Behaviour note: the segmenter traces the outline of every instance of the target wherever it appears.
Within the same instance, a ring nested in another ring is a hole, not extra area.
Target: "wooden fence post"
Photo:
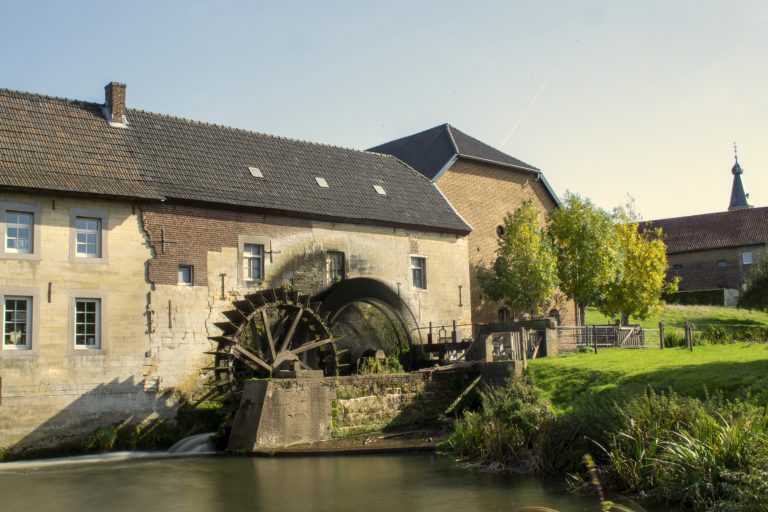
[[[685,334],[687,343],[690,351],[693,351],[693,347],[692,332],[691,324],[688,320],[685,325]]]
[[[597,345],[597,339],[595,333],[595,327],[593,324],[592,329],[592,333],[591,335],[594,346],[594,351],[596,355],[598,350]]]
[[[665,333],[664,322],[659,322],[659,327],[660,345],[660,349],[664,350],[665,344]]]

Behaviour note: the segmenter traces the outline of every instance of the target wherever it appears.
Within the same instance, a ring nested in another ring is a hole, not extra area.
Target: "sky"
[[[559,196],[570,191],[590,198],[608,210],[632,197],[646,220],[726,210],[731,194],[734,140],[738,145],[744,184],[753,205],[768,206],[768,2],[691,0],[521,1],[283,1],[119,1],[109,0],[25,1],[0,0],[0,87],[103,103],[103,86],[110,81],[126,82],[128,107],[362,150],[445,122],[542,170]]]

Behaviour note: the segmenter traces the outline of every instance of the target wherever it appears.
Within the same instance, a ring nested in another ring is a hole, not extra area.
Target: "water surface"
[[[431,455],[391,455],[278,458],[223,457],[157,458],[117,454],[106,458],[94,457],[73,461],[58,460],[0,464],[0,509],[4,512],[134,512],[138,511],[179,512],[238,512],[243,511],[316,512],[413,512],[424,511],[439,512],[514,511],[524,506],[547,506],[562,512],[599,512],[595,498],[566,494],[554,483],[526,477],[484,473],[462,469],[448,458]]]

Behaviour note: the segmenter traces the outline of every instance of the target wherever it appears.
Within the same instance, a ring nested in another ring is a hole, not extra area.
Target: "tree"
[[[513,213],[506,216],[503,226],[503,232],[498,240],[497,259],[491,268],[478,267],[477,272],[478,280],[482,289],[491,299],[503,301],[515,311],[533,310],[538,314],[543,304],[551,298],[556,284],[556,260],[552,245],[544,227],[538,211],[531,200],[527,200]]]
[[[630,198],[625,205],[616,209],[613,214],[616,221],[615,229],[617,234],[619,267],[616,278],[606,289],[599,308],[601,312],[608,316],[621,315],[623,325],[628,323],[629,316],[636,316],[642,319],[660,311],[663,306],[662,293],[677,291],[677,278],[670,282],[666,280],[667,267],[666,246],[662,238],[661,228],[643,230],[639,230],[640,216],[635,212],[634,201]]]
[[[744,308],[768,311],[768,244],[759,261],[751,271],[747,277],[746,286],[739,296],[738,306]]]
[[[560,282],[560,288],[575,301],[578,307],[577,323],[584,325],[586,306],[599,300],[609,285],[616,280],[619,266],[617,233],[611,215],[596,206],[588,199],[572,193],[566,193],[561,206],[550,213],[550,224],[549,231],[554,242],[557,259],[557,276]]]

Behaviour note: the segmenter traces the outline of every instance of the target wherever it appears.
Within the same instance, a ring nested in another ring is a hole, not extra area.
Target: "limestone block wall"
[[[476,279],[476,266],[491,266],[495,260],[498,239],[497,226],[502,225],[505,217],[516,209],[527,199],[532,199],[543,219],[556,205],[540,181],[536,181],[534,175],[494,165],[460,159],[437,180],[437,185],[456,209],[474,229],[467,238],[470,273],[471,304],[473,322],[497,322],[498,310],[502,305],[485,297]],[[556,308],[559,312],[562,324],[574,323],[574,309],[572,301],[568,301],[562,293],[556,292],[556,299],[546,309]]]
[[[326,269],[326,251],[344,252],[347,277],[371,277],[383,281],[399,292],[409,305],[419,325],[435,324],[470,323],[469,278],[465,238],[445,234],[407,231],[383,227],[325,223],[242,212],[219,211],[188,206],[155,204],[142,206],[144,225],[151,240],[168,239],[164,253],[160,242],[153,242],[156,255],[148,264],[148,277],[154,284],[151,296],[153,317],[150,338],[150,379],[158,390],[174,386],[189,391],[204,382],[205,374],[199,370],[206,365],[205,351],[212,349],[208,337],[220,334],[213,322],[222,320],[222,312],[232,307],[231,302],[260,289],[284,286],[291,286],[305,293],[317,293],[331,284]],[[242,243],[258,243],[271,253],[264,256],[264,280],[250,282],[244,274]],[[424,256],[427,261],[427,290],[418,290],[412,286],[410,255]],[[178,284],[178,265],[193,265],[195,278],[192,287]]]
[[[152,254],[141,228],[139,211],[130,202],[2,192],[0,206],[6,209],[34,212],[33,253],[22,257],[3,251],[0,255],[0,292],[4,296],[32,297],[31,342],[28,349],[0,348],[0,449],[18,446],[36,446],[94,430],[98,426],[130,418],[136,422],[173,411],[174,399],[144,391],[145,354],[149,349],[144,311],[150,286],[145,277],[145,266]],[[101,349],[76,349],[73,339],[74,297],[101,299]],[[92,260],[73,257],[73,237],[72,220],[74,214],[99,215],[103,222],[103,257]],[[6,221],[2,214],[0,225]]]

